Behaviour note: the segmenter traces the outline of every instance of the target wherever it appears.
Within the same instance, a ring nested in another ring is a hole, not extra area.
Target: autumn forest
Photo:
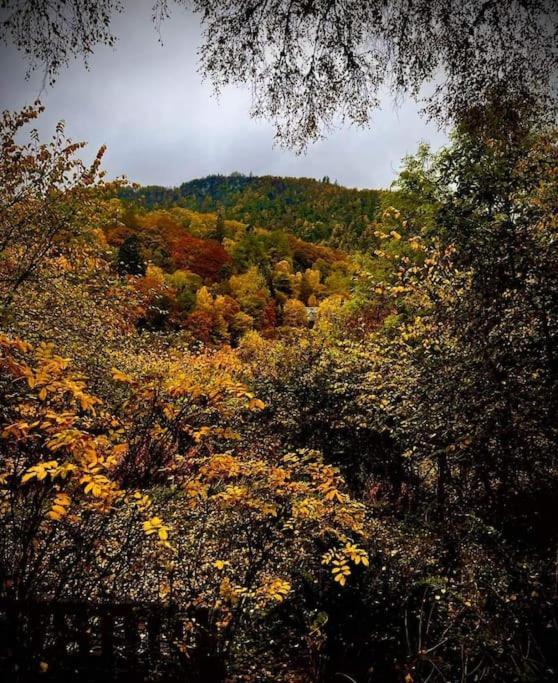
[[[46,109],[39,101],[1,115],[0,139],[0,676],[8,681],[191,681],[195,683],[453,683],[558,681],[558,168],[556,113],[556,24],[549,3],[458,3],[250,2],[190,2],[206,27],[201,69],[219,85],[253,79],[256,115],[276,122],[278,142],[301,151],[325,133],[335,113],[368,126],[362,89],[376,87],[380,55],[401,91],[413,94],[441,68],[447,77],[424,111],[448,129],[448,143],[436,151],[425,142],[402,159],[389,189],[349,189],[330,176],[313,178],[235,173],[188,179],[175,187],[142,184],[104,172],[105,151],[71,140],[62,121],[46,136],[38,130]],[[110,42],[111,2],[28,3],[9,0],[3,29],[16,48],[33,57],[53,83],[66,63]],[[357,49],[369,34],[385,47],[371,60]],[[167,2],[156,2],[161,20],[174,21]],[[312,35],[315,66],[305,49]],[[533,41],[526,57],[525,34]]]

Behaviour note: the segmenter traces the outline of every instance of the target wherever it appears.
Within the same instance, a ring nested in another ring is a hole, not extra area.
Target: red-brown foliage
[[[132,229],[123,225],[118,225],[114,227],[107,228],[105,232],[106,238],[107,243],[111,246],[120,247],[126,239],[137,233]]]
[[[216,241],[197,238],[188,234],[184,234],[172,242],[171,249],[171,258],[174,270],[181,269],[190,271],[207,280],[216,281],[226,265],[232,263],[232,259],[223,247]]]
[[[214,326],[214,319],[212,313],[205,311],[198,310],[191,313],[186,321],[185,326],[192,334],[197,339],[205,343],[210,342]]]
[[[235,299],[228,295],[224,295],[220,300],[221,303],[219,311],[227,323],[230,323],[231,321],[238,312],[240,312],[241,308],[239,304]]]
[[[269,301],[264,308],[261,315],[260,322],[261,328],[264,329],[276,327],[277,323],[277,313],[276,306],[274,301]]]
[[[346,260],[346,256],[343,252],[327,247],[309,243],[289,235],[289,244],[293,252],[293,261],[302,268],[310,268],[317,260],[322,259],[328,263],[332,263]]]

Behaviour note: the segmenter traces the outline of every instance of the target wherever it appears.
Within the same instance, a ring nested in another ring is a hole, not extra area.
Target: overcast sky
[[[131,180],[145,184],[177,185],[184,181],[212,173],[249,172],[259,175],[307,176],[320,178],[326,175],[344,185],[355,187],[387,187],[394,178],[402,156],[415,151],[420,141],[428,141],[436,148],[445,142],[444,134],[420,117],[415,104],[407,101],[396,109],[387,97],[385,106],[375,114],[371,129],[342,128],[312,147],[302,156],[274,146],[272,125],[249,117],[250,93],[238,88],[230,88],[216,101],[210,83],[204,83],[197,71],[196,51],[201,39],[201,29],[196,16],[178,9],[162,28],[162,46],[151,21],[151,0],[133,0],[125,13],[116,17],[113,27],[119,39],[115,49],[100,47],[91,59],[88,72],[80,61],[61,73],[55,87],[42,90],[42,73],[25,80],[26,65],[15,50],[0,46],[0,109],[15,109],[32,102],[39,96],[47,108],[38,127],[44,135],[50,134],[57,120],[65,119],[68,133],[74,140],[87,140],[92,152],[102,144],[109,146],[104,163],[111,177],[124,174]]]

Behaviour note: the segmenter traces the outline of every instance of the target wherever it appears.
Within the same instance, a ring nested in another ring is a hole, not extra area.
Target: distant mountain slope
[[[134,190],[126,189],[121,197],[137,201],[147,208],[176,205],[203,212],[220,211],[228,218],[272,229],[284,229],[307,241],[328,243],[333,246],[352,249],[358,247],[371,223],[377,220],[380,213],[388,203],[390,191],[349,189],[330,182],[327,178],[323,181],[307,178],[286,178],[270,176],[247,176],[236,173],[228,176],[213,175],[183,183],[178,188],[166,188],[158,186],[147,186]]]

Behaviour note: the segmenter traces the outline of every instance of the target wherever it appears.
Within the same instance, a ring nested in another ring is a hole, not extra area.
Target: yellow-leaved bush
[[[242,366],[237,355],[225,347],[217,352],[194,355],[176,352],[165,359],[144,359],[142,377],[132,371],[113,368],[112,379],[116,398],[109,407],[87,391],[86,380],[46,343],[35,348],[20,340],[0,336],[0,379],[2,452],[1,479],[2,566],[9,568],[2,581],[8,592],[21,597],[53,595],[64,597],[161,600],[185,607],[210,610],[223,647],[230,647],[236,622],[246,610],[262,610],[284,602],[295,592],[301,572],[317,577],[325,571],[342,586],[355,567],[368,564],[366,553],[357,545],[363,535],[364,508],[347,494],[339,470],[323,462],[319,453],[307,449],[285,454],[268,447],[259,452],[252,435],[242,435],[250,417],[267,408],[240,379]],[[325,551],[333,566],[321,562]]]

